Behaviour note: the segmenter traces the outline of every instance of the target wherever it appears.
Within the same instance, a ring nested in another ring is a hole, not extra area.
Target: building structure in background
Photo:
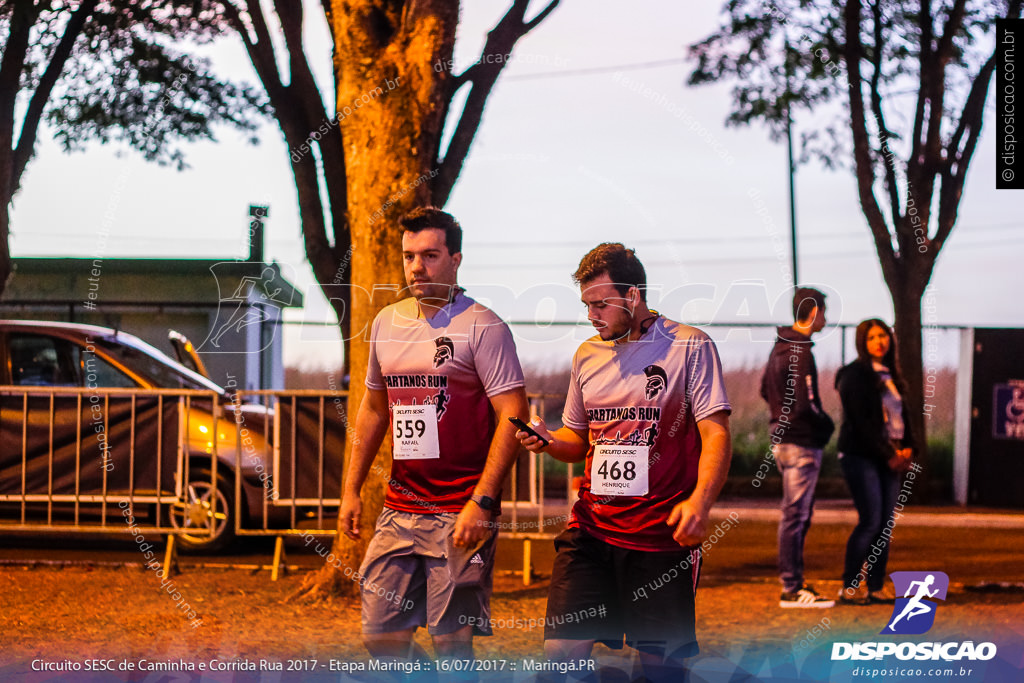
[[[250,206],[248,259],[71,258],[14,258],[14,275],[0,299],[0,318],[87,323],[118,329],[140,337],[175,358],[177,354],[167,335],[173,329],[193,342],[212,380],[223,386],[248,390],[285,388],[281,321],[284,308],[302,308],[304,296],[283,276],[281,265],[263,261],[263,219],[268,216],[268,207]]]

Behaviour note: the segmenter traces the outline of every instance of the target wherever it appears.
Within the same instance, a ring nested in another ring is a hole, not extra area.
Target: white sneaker
[[[783,592],[781,595],[779,606],[783,608],[829,608],[834,607],[835,601],[823,597],[816,593],[811,586],[806,584],[801,588],[794,592]]]

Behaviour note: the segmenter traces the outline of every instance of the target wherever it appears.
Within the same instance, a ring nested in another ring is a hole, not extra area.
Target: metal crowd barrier
[[[233,536],[276,536],[273,579],[284,563],[284,538],[308,535],[336,536],[344,449],[350,430],[346,391],[239,391],[229,403],[213,392],[181,390],[42,387],[5,387],[0,390],[0,529],[48,532],[129,533],[136,537],[168,536],[166,564],[171,565],[178,536],[197,543],[223,529],[231,506]],[[506,491],[506,514],[498,519],[503,537],[524,541],[524,580],[530,578],[530,541],[553,538],[568,518],[568,507],[574,499],[572,464],[567,467],[565,500],[546,501],[545,456],[522,451],[514,464]],[[532,410],[544,416],[548,402],[563,396],[531,394]],[[551,508],[565,512],[547,519]],[[231,491],[231,503],[220,494]]]
[[[347,390],[262,390],[237,392],[235,406],[254,402],[274,417],[253,428],[242,413],[236,413],[235,482],[235,533],[239,536],[272,536],[276,538],[272,574],[276,580],[284,561],[284,538],[299,536],[336,536],[342,481],[342,466],[346,439],[354,429],[348,421]],[[568,519],[568,506],[574,501],[573,466],[568,464],[565,486],[566,498],[553,503],[554,509],[561,512],[551,520],[545,516],[552,507],[545,498],[546,478],[542,455],[531,454],[523,450],[513,466],[504,506],[512,511],[499,519],[502,537],[524,541],[524,581],[530,578],[530,541],[552,539]],[[242,495],[243,465],[253,458],[253,444],[257,438],[267,445],[261,457],[269,465],[256,509],[250,504],[249,524],[244,524]],[[551,394],[532,394],[530,400],[537,414],[544,415],[548,401],[565,397]],[[523,521],[530,512],[537,515],[536,521]]]
[[[217,433],[220,410],[216,393],[190,390],[45,387],[5,387],[0,390],[0,528],[12,531],[131,534],[136,540],[166,535],[169,540],[164,571],[173,559],[175,537],[180,534],[209,535],[213,528],[186,528],[185,522],[189,504],[191,472],[203,432]],[[214,490],[218,476],[217,439],[203,448]],[[203,502],[211,518],[223,517],[216,495]],[[181,515],[179,525],[172,524],[171,514]]]
[[[342,465],[348,426],[346,408],[347,392],[303,390],[238,391],[235,397],[235,462],[234,469],[235,497],[235,534],[239,536],[271,536],[276,537],[272,576],[276,581],[284,562],[284,538],[311,535],[337,535],[337,509],[340,505]],[[262,413],[271,417],[252,424],[248,415],[237,408],[247,405],[261,407]],[[258,499],[248,501],[248,514],[243,516],[243,480],[247,482],[250,496]]]

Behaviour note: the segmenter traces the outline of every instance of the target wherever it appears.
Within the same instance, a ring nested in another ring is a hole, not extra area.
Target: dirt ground
[[[330,671],[339,664],[369,660],[360,640],[360,611],[356,599],[311,605],[289,600],[306,573],[298,571],[272,583],[267,573],[235,569],[189,568],[174,577],[170,594],[153,572],[138,566],[61,567],[0,566],[0,681],[101,680],[214,680],[218,681],[349,680],[348,676]],[[698,632],[703,654],[694,660],[692,681],[795,680],[798,671],[814,680],[864,681],[829,660],[831,644],[837,641],[875,641],[890,614],[891,606],[839,607],[829,610],[779,610],[778,585],[771,572],[771,558],[753,557],[744,541],[744,532],[763,537],[766,529],[750,529],[731,535],[729,544],[709,555],[698,596]],[[1023,580],[1021,532],[988,532],[1005,551],[984,550],[974,559],[953,553],[945,566],[907,557],[889,569],[952,569],[950,592],[930,633],[915,640],[995,642],[1000,656],[974,674],[954,679],[968,681],[1024,681],[1024,591],[1011,583]],[[477,657],[499,666],[517,665],[516,673],[484,674],[483,680],[525,680],[524,660],[543,661],[543,619],[548,588],[545,579],[525,588],[520,578],[504,573],[497,575],[492,609],[496,636],[476,639]],[[213,660],[226,665],[281,666],[283,671],[230,671],[182,673],[140,670],[144,662],[191,662],[209,667]],[[808,572],[822,576],[822,566],[837,562],[828,542],[843,530],[818,529],[815,550],[808,553]],[[135,670],[95,674],[83,670],[91,658],[135,665]],[[35,671],[46,663],[55,667],[70,660],[84,668],[74,673]],[[992,568],[986,575],[1006,583],[1002,587],[967,573],[969,566]],[[840,582],[821,579],[815,583],[821,593],[835,594]],[[307,667],[317,659],[317,676],[286,669]],[[600,648],[598,662],[611,663],[615,652]],[[936,530],[938,536],[960,535],[956,530]],[[917,680],[912,678],[873,677],[877,680]],[[913,549],[916,539],[908,536],[906,546]],[[609,674],[603,680],[629,680]],[[944,552],[931,543],[935,557]]]

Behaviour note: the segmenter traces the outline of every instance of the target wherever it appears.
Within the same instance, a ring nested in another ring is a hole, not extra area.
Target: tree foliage
[[[215,126],[225,125],[252,133],[266,108],[260,91],[221,79],[211,72],[209,60],[193,56],[197,48],[223,34],[228,27],[213,3],[206,0],[40,0],[36,2],[0,0],[0,35],[4,36],[0,66],[0,216],[0,292],[9,274],[9,206],[20,185],[23,174],[35,151],[41,125],[46,124],[48,132],[68,151],[81,151],[90,141],[123,143],[141,152],[147,160],[185,168],[185,158],[181,143],[201,139],[212,139]]]
[[[983,123],[985,102],[995,65],[995,18],[1021,16],[1021,1],[831,0],[827,2],[732,0],[725,7],[726,20],[719,30],[689,48],[696,65],[688,82],[695,85],[725,80],[733,82],[733,109],[727,122],[736,126],[762,120],[777,139],[784,131],[788,113],[806,110],[808,115],[798,116],[803,133],[804,158],[815,155],[827,165],[849,166],[856,176],[859,199],[894,306],[898,349],[910,389],[908,399],[914,417],[912,426],[923,447],[925,433],[921,331],[921,302],[940,252],[955,225],[965,181]]]

